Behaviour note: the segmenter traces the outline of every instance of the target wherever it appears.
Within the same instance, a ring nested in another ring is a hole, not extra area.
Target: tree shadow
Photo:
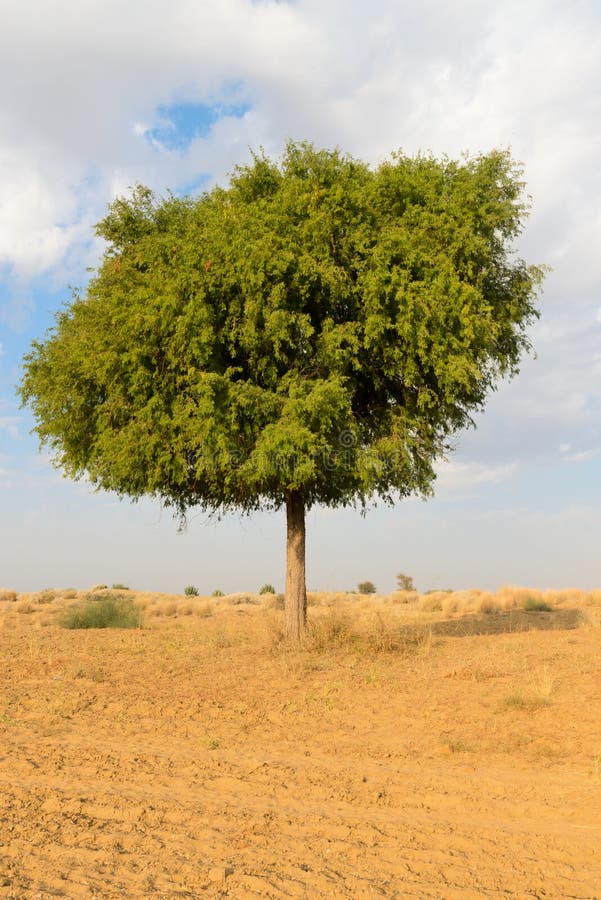
[[[585,619],[580,609],[560,609],[549,611],[536,611],[514,610],[464,615],[460,618],[435,622],[430,625],[432,635],[456,637],[547,630],[564,630],[578,628]]]

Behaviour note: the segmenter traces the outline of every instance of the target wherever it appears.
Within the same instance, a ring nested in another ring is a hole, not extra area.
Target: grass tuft
[[[193,607],[193,614],[199,618],[208,618],[214,616],[214,606],[210,601],[206,600],[195,603]]]
[[[89,598],[63,611],[59,619],[60,626],[67,629],[116,628],[141,628],[141,613],[132,600],[108,594],[96,599]]]
[[[548,603],[543,600],[540,600],[534,597],[528,597],[524,600],[523,609],[528,612],[552,612],[552,607]]]
[[[310,649],[318,651],[326,651],[333,648],[348,647],[353,641],[353,631],[349,616],[338,609],[331,608],[323,616],[310,620],[307,644]]]

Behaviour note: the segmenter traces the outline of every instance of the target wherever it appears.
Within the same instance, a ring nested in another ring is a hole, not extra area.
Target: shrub
[[[123,598],[110,594],[106,594],[97,599],[89,598],[71,607],[63,612],[59,620],[61,627],[69,629],[106,628],[134,628],[141,627],[141,613],[135,606],[132,600]]]
[[[52,589],[47,588],[40,591],[35,594],[31,597],[38,605],[44,605],[52,602],[57,596],[58,592]]]
[[[274,586],[268,583],[267,583],[263,585],[259,591],[260,596],[261,595],[266,594],[275,594],[276,592]]]
[[[224,592],[217,588],[212,593],[212,597],[216,598],[225,596]]]
[[[111,586],[113,590],[130,590],[129,586],[126,585],[121,583],[115,583]]]
[[[197,588],[193,585],[189,585],[184,588],[184,595],[187,596],[198,596],[199,592]]]
[[[537,599],[533,597],[529,597],[524,600],[523,609],[526,611],[540,612],[545,611],[552,611],[552,608],[549,604],[542,600]]]
[[[363,595],[376,594],[376,588],[374,584],[370,581],[366,581],[358,584],[358,592]]]
[[[17,599],[17,592],[10,590],[2,589],[0,592],[0,602],[15,602]]]

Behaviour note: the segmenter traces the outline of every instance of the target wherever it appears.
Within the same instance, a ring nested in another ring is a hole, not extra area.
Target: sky
[[[530,263],[551,265],[540,301],[541,318],[529,331],[537,356],[525,359],[519,375],[492,394],[474,428],[457,436],[455,450],[440,467],[433,500],[411,499],[361,515],[353,510],[311,509],[307,519],[307,577],[309,589],[348,589],[370,579],[382,593],[394,589],[396,572],[410,573],[419,589],[478,587],[491,590],[501,585],[601,587],[601,108],[601,6],[593,0],[425,0],[418,4],[387,0],[202,0],[80,0],[0,0],[0,586],[20,591],[121,582],[141,590],[178,591],[192,583],[202,592],[256,590],[265,582],[284,588],[285,540],[283,512],[215,520],[195,509],[183,534],[169,511],[148,500],[136,505],[63,478],[31,432],[34,422],[15,397],[22,357],[34,339],[42,337],[75,285],[83,288],[103,249],[92,230],[112,200],[140,181],[159,192],[197,193],[219,182],[260,147],[276,158],[289,138],[339,148],[376,165],[398,149],[456,156],[507,147],[523,165],[532,209],[518,251]]]

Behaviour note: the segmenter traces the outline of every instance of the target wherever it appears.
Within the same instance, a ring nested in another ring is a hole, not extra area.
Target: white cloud
[[[531,461],[557,460],[557,447],[566,463],[592,459],[601,438],[601,356],[599,346],[601,259],[598,246],[601,223],[601,91],[601,13],[595,0],[534,0],[525,6],[521,0],[425,0],[420,4],[402,4],[395,0],[297,0],[293,3],[243,0],[130,0],[89,0],[76,6],[66,0],[3,0],[0,48],[0,273],[12,274],[13,305],[23,316],[3,314],[15,329],[31,311],[33,277],[43,275],[44,283],[63,284],[92,261],[99,245],[91,241],[91,228],[112,198],[140,180],[159,190],[193,182],[203,172],[216,181],[248,157],[248,146],[279,154],[286,138],[308,138],[377,161],[399,146],[409,153],[421,148],[451,155],[509,145],[525,166],[525,178],[535,206],[520,245],[527,259],[552,264],[542,303],[542,319],[531,332],[539,359],[525,361],[519,378],[492,397],[476,431],[460,439],[470,452],[440,468],[436,493],[455,497],[508,484]],[[158,108],[179,102],[222,103],[233,94],[251,109],[241,118],[225,117],[181,154],[153,144],[145,137],[156,123]],[[507,547],[516,530],[508,523]]]
[[[585,450],[574,452],[567,454],[565,458],[570,462],[575,463],[587,462],[598,457],[601,451],[600,447],[596,447]]]
[[[202,170],[219,178],[246,155],[249,144],[277,153],[286,137],[308,137],[376,160],[400,145],[412,152],[420,147],[453,153],[510,143],[527,165],[527,176],[537,204],[530,243],[564,273],[566,260],[573,276],[584,278],[599,267],[588,252],[593,244],[599,145],[599,94],[589,88],[601,79],[601,47],[594,5],[589,0],[573,8],[559,2],[536,0],[525,9],[515,0],[496,3],[467,0],[453,4],[430,0],[419,7],[384,0],[380,3],[304,0],[291,4],[242,0],[173,0],[168,11],[163,2],[98,0],[79,6],[77,16],[68,2],[34,2],[36,27],[31,27],[32,5],[5,0],[0,45],[0,104],[4,151],[0,221],[0,261],[30,273],[46,271],[89,234],[89,224],[101,214],[113,188],[142,180],[161,187],[189,181]],[[187,155],[161,153],[141,138],[159,105],[181,100],[214,101],[235,84],[253,108],[252,114],[218,128],[205,140],[197,140]]]
[[[534,197],[533,215],[522,243],[528,258],[555,266],[546,283],[541,321],[532,332],[539,360],[525,363],[518,381],[500,391],[486,415],[536,424],[540,434],[544,422],[586,429],[599,414],[601,399],[601,364],[594,358],[596,337],[590,320],[600,321],[601,254],[597,253],[601,188],[601,93],[590,88],[601,81],[601,16],[593,0],[569,6],[560,0],[535,0],[526,8],[517,0],[462,0],[453,4],[427,0],[418,7],[395,2],[297,0],[294,4],[240,0],[173,0],[167,14],[164,2],[97,0],[79,6],[77,17],[67,1],[34,0],[36,27],[31,27],[31,4],[4,0],[0,53],[0,271],[12,270],[13,313],[3,318],[20,325],[31,307],[28,279],[43,272],[58,284],[81,280],[79,272],[92,263],[100,245],[91,241],[92,225],[104,212],[107,202],[139,180],[160,189],[193,183],[202,172],[217,180],[248,156],[249,145],[277,154],[287,137],[314,139],[376,161],[400,146],[411,153],[421,147],[452,154],[510,144],[525,164],[528,188]],[[195,139],[184,153],[171,152],[147,139],[160,107],[175,102],[225,103],[233,98],[251,107],[242,118],[223,117],[205,138]]]
[[[517,461],[498,465],[489,465],[485,463],[452,461],[441,462],[437,467],[437,477],[435,488],[437,495],[462,494],[484,485],[489,485],[502,483],[512,479],[520,469]]]
[[[0,205],[0,265],[10,265],[20,275],[36,274],[52,267],[62,260],[73,243],[88,236],[82,231],[83,225],[78,219],[77,201],[75,192],[77,185],[65,183],[62,167],[59,163],[42,163],[15,148],[12,153],[0,149],[0,162],[2,198]]]
[[[16,440],[20,438],[18,427],[18,425],[20,418],[16,416],[0,416],[0,431],[6,431],[10,438]]]

